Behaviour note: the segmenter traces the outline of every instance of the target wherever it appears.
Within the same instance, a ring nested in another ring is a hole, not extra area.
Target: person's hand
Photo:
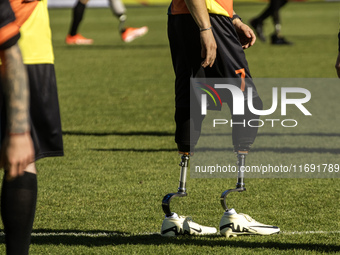
[[[212,67],[215,61],[216,57],[216,51],[217,47],[216,42],[211,29],[203,31],[200,32],[201,48],[201,57],[205,59],[203,60],[202,65],[205,69],[207,66]]]
[[[255,44],[256,38],[255,34],[251,28],[247,25],[243,23],[240,19],[235,19],[233,22],[234,25],[237,33],[239,37],[241,45],[242,45],[243,49],[246,49],[250,47]]]
[[[335,66],[337,73],[337,74],[340,79],[340,52],[339,52],[336,62]]]
[[[2,148],[1,156],[0,161],[0,167],[4,167],[6,171],[6,179],[9,180],[13,179],[19,176],[23,175],[24,171],[28,164],[32,163],[34,160],[34,149],[32,140],[29,132],[21,134],[9,135],[5,138]]]

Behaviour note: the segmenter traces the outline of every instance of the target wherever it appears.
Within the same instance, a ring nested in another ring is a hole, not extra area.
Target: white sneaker
[[[183,226],[184,234],[195,235],[210,235],[215,234],[217,233],[217,229],[213,227],[209,227],[197,224],[198,223],[193,222],[191,218],[190,217],[186,217],[183,223]]]
[[[241,235],[255,235],[253,234],[262,235],[266,235],[277,234],[280,232],[280,228],[276,226],[268,225],[263,224],[256,221],[246,214],[237,214],[235,210],[231,209],[224,213],[223,217],[221,218],[220,225],[220,231],[221,235],[225,235],[227,237]]]
[[[182,235],[186,234],[193,235],[204,235],[215,234],[217,233],[217,229],[213,227],[209,227],[200,225],[192,221],[191,217],[179,216],[175,213],[173,215],[169,217],[165,217],[162,224],[161,231],[161,235],[164,236],[168,237]]]
[[[179,216],[175,213],[173,213],[173,215],[169,217],[166,217],[165,215],[165,219],[163,221],[161,229],[161,235],[163,236],[170,237],[174,236],[183,235],[184,234],[183,227],[183,223],[186,217],[182,216]]]

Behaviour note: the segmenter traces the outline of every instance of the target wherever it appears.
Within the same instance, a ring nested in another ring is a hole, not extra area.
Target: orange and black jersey
[[[9,48],[11,46],[16,43],[20,36],[19,29],[30,16],[34,10],[38,3],[39,2],[35,0],[24,2],[21,0],[0,0],[0,48],[3,49]]]
[[[208,12],[211,14],[215,14],[222,15],[228,17],[232,17],[233,15],[233,0],[205,0],[207,7]],[[184,0],[172,0],[172,1],[169,7],[168,12],[169,15],[188,14],[190,13],[186,5]]]

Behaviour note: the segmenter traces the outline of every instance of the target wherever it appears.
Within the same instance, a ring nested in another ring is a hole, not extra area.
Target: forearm
[[[243,23],[240,18],[235,18],[234,16],[237,15],[235,11],[233,11],[233,18],[234,17],[232,21],[233,25],[238,28],[239,27],[243,24]]]
[[[206,5],[205,0],[185,0],[185,2],[191,14],[199,28],[202,29],[210,28],[211,26],[209,15]]]
[[[28,80],[26,70],[23,64],[20,50],[17,44],[1,52],[2,67],[3,87],[3,91],[6,97],[7,120],[7,129],[9,133],[19,134],[29,131],[29,97]]]

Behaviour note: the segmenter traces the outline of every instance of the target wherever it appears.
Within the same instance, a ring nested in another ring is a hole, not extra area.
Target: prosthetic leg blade
[[[228,206],[227,208],[226,199],[227,195],[232,192],[242,192],[247,190],[245,189],[247,188],[244,187],[240,188],[230,189],[223,192],[220,199],[221,200],[221,204],[224,210],[229,210]]]
[[[170,202],[172,198],[177,197],[183,197],[188,195],[185,193],[170,193],[165,196],[164,197],[162,201],[162,208],[167,217],[171,216],[172,214],[170,207]]]
[[[229,189],[223,192],[220,198],[221,204],[224,210],[229,210],[228,206],[227,208],[226,199],[227,195],[232,192],[241,192],[246,191],[246,189],[244,183],[244,172],[245,162],[245,158],[248,153],[247,151],[238,151],[237,154],[238,159],[237,163],[238,169],[238,175],[236,187],[235,189]]]
[[[179,184],[178,192],[176,193],[170,193],[164,196],[163,200],[162,201],[162,208],[167,217],[171,216],[172,214],[171,210],[170,209],[170,202],[172,198],[177,197],[182,197],[187,196],[186,189],[186,176],[188,168],[189,162],[189,153],[186,153],[182,155],[180,164],[181,168]]]

